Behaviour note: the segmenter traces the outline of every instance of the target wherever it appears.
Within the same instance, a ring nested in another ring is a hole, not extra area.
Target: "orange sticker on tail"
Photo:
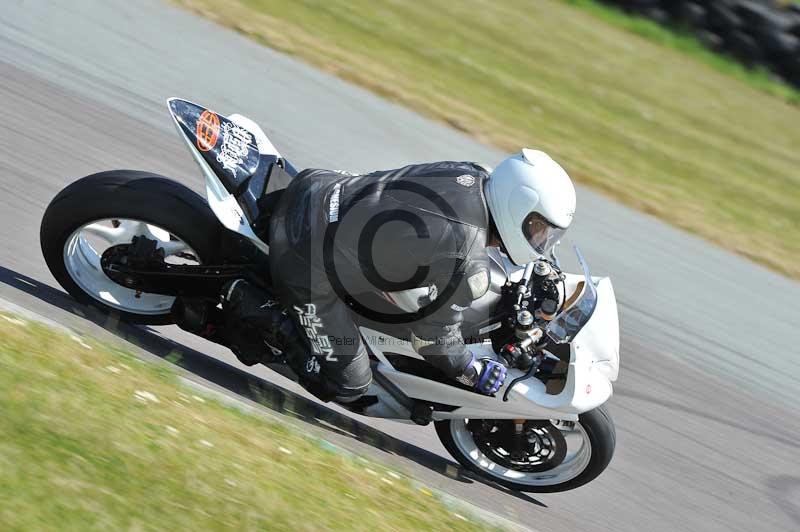
[[[210,150],[215,146],[218,139],[220,128],[220,121],[218,115],[206,109],[199,117],[196,124],[196,144],[199,150],[205,152]]]

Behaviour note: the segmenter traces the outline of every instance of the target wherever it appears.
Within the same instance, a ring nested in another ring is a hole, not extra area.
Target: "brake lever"
[[[527,372],[521,376],[515,379],[509,384],[504,393],[502,398],[503,402],[508,402],[508,396],[510,392],[516,384],[531,377],[535,373],[539,366],[541,362],[540,357],[536,357]]]
[[[547,360],[556,363],[560,362],[560,359],[556,356],[543,351],[544,344],[536,347],[536,349],[538,356],[534,357],[534,361],[526,372],[526,373],[512,381],[507,388],[503,395],[503,401],[508,402],[508,396],[511,390],[516,384],[533,376],[542,366]]]

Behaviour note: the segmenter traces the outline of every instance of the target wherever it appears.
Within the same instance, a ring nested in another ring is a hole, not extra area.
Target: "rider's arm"
[[[452,378],[458,377],[472,360],[472,355],[466,347],[462,334],[463,311],[471,305],[473,301],[484,294],[488,287],[488,268],[482,260],[470,261],[455,293],[445,301],[435,301],[431,304],[439,303],[441,305],[434,313],[411,325],[413,348],[430,363],[439,368],[448,376]]]
[[[461,331],[462,316],[460,311],[455,311],[448,307],[444,307],[414,326],[412,330],[412,342],[414,349],[430,363],[440,369],[450,378],[455,378],[461,375],[466,367],[472,360],[472,355],[465,346]]]

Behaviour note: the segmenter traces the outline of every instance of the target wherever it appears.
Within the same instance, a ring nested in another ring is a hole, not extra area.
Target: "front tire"
[[[437,421],[435,427],[441,442],[451,455],[464,467],[482,477],[514,490],[528,492],[559,492],[573,489],[592,481],[604,471],[613,457],[616,437],[613,421],[603,406],[580,415],[577,422],[555,422],[538,430],[544,435],[552,434],[555,447],[567,444],[566,448],[552,448],[539,464],[527,467],[513,465],[505,450],[501,448],[488,450],[482,436],[475,432],[475,421],[482,422],[487,420],[466,420],[460,419]],[[507,423],[514,423],[510,420],[489,420],[488,425]],[[547,467],[547,459],[557,455],[552,468]],[[554,429],[559,432],[554,433],[548,432]],[[547,445],[540,448],[548,449]]]
[[[99,267],[100,246],[88,238],[97,236],[112,244],[130,243],[131,235],[144,235],[159,240],[159,247],[170,248],[167,253],[201,263],[215,263],[224,230],[203,198],[179,183],[151,173],[127,170],[117,170],[87,176],[66,187],[51,201],[44,214],[40,230],[40,244],[48,268],[62,287],[77,300],[106,312],[117,312],[123,320],[136,323],[160,325],[173,323],[170,309],[174,297],[154,294],[138,294],[111,281]]]

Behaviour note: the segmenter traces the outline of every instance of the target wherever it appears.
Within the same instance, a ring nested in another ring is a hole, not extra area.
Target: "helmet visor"
[[[541,255],[547,254],[565,233],[566,229],[555,226],[538,213],[532,211],[524,220],[522,226],[523,233],[528,242],[535,251]]]

